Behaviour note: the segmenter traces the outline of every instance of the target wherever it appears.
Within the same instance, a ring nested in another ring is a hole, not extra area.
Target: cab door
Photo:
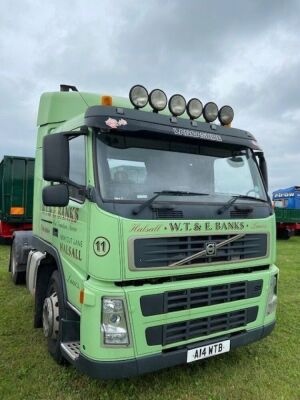
[[[80,307],[79,300],[79,294],[80,290],[83,286],[83,281],[86,279],[88,262],[87,260],[88,238],[88,234],[87,230],[89,215],[89,203],[84,194],[84,190],[76,188],[75,186],[69,185],[69,202],[68,206],[60,209],[60,213],[57,220],[57,233],[58,247],[63,265],[68,295],[68,300],[75,306]],[[84,188],[87,186],[87,137],[83,135],[79,135],[69,140],[70,158],[70,170],[69,179]]]

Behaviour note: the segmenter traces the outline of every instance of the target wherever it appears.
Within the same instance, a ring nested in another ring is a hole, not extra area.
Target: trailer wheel
[[[44,335],[46,336],[48,344],[48,350],[51,355],[58,364],[62,364],[66,363],[61,350],[61,320],[65,314],[65,308],[63,302],[63,298],[62,289],[59,272],[56,269],[51,276],[48,284],[46,297],[44,301],[42,318]]]
[[[291,239],[290,238],[293,234],[293,232],[291,230],[287,229],[285,229],[282,233],[282,239],[287,240]]]
[[[26,272],[24,271],[18,271],[18,266],[16,254],[16,248],[15,241],[13,241],[10,252],[9,271],[10,271],[12,280],[16,285],[23,284],[25,283],[26,279]]]

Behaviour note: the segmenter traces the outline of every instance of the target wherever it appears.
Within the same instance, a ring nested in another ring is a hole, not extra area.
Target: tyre
[[[11,248],[10,255],[9,268],[9,272],[10,270],[12,280],[16,285],[23,284],[26,282],[26,272],[24,271],[18,271],[18,264],[16,254],[16,248],[15,241],[13,241]]]
[[[286,228],[287,229],[283,229],[277,230],[277,239],[285,240],[289,240],[291,236],[295,235],[294,234],[294,231],[291,230]]]
[[[48,344],[48,350],[51,355],[58,364],[62,364],[66,363],[61,351],[62,331],[61,320],[65,315],[65,309],[63,299],[63,295],[61,282],[59,273],[56,269],[51,276],[48,284],[46,297],[44,301],[42,318],[44,335],[46,336]]]
[[[289,240],[290,238],[293,234],[293,232],[291,230],[287,229],[285,229],[283,233],[283,239],[285,240]]]

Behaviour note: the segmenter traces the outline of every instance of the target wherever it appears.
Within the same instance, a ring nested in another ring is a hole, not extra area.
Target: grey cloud
[[[83,91],[102,92],[126,96],[130,87],[136,83],[143,83],[147,88],[161,87],[170,95],[178,91],[187,97],[198,96],[204,101],[213,100],[220,105],[227,103],[233,105],[236,115],[234,125],[253,132],[264,148],[269,159],[271,188],[299,184],[299,175],[294,167],[295,159],[299,158],[300,144],[297,128],[298,122],[289,118],[300,109],[298,88],[300,65],[298,38],[300,34],[299,19],[300,1],[283,2],[278,0],[210,1],[177,0],[140,2],[132,0],[92,1],[87,2],[71,1],[41,3],[35,0],[9,2],[0,15],[0,45],[1,139],[0,158],[4,153],[34,155],[36,128],[35,123],[40,92],[57,90],[60,83],[76,84]]]
[[[292,112],[299,109],[300,101],[300,92],[298,82],[300,82],[300,56],[299,61],[293,65],[286,64],[281,70],[270,74],[260,86],[256,87],[253,83],[249,82],[239,83],[233,86],[231,98],[236,105],[241,109],[252,109],[255,114],[263,116],[265,118],[276,118],[280,120],[285,119],[285,114],[287,111]]]

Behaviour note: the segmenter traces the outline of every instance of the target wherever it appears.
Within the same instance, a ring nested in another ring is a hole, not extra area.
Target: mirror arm
[[[82,135],[87,136],[89,132],[87,126],[82,126],[79,131],[67,131],[59,132],[63,135],[69,138],[69,139],[75,137],[80,136]]]
[[[82,195],[89,200],[92,200],[91,189],[92,188],[86,187],[76,183],[69,179],[67,179],[62,183],[64,183],[69,186],[72,186],[79,190]]]

